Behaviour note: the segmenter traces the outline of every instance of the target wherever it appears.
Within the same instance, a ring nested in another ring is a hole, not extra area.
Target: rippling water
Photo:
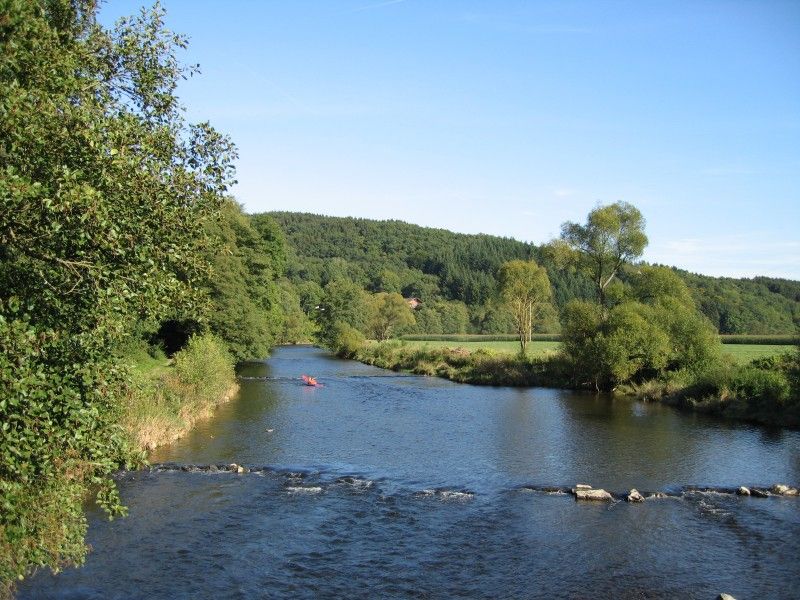
[[[684,415],[667,408],[557,390],[472,387],[431,378],[404,376],[341,360],[312,348],[281,348],[266,364],[254,363],[243,371],[241,394],[183,440],[154,454],[152,462],[203,465],[235,462],[259,469],[249,474],[168,468],[120,475],[120,487],[131,516],[110,523],[92,512],[89,540],[94,549],[85,567],[53,576],[42,573],[22,585],[20,598],[285,598],[306,597],[713,598],[723,590],[739,598],[792,597],[800,587],[800,498],[743,498],[728,494],[686,492],[686,486],[768,486],[775,482],[800,483],[800,435]],[[668,491],[673,496],[636,505],[624,503],[577,504],[570,496],[531,490],[538,487],[567,487],[582,481],[621,495],[633,486],[644,492]],[[302,372],[316,375],[325,387],[305,388],[297,379]]]

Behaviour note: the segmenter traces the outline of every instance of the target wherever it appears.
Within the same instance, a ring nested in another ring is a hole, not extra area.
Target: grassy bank
[[[364,363],[396,371],[404,371],[422,375],[443,377],[457,382],[487,385],[540,386],[567,387],[569,378],[559,355],[551,352],[521,356],[517,353],[480,348],[470,350],[463,348],[436,347],[395,341],[364,344],[352,357]]]
[[[456,342],[460,343],[469,342],[517,342],[518,338],[517,334],[409,334],[399,337],[403,341],[415,341]],[[727,334],[718,336],[723,345],[734,345],[739,344],[753,346],[757,345],[778,346],[793,346],[798,344],[799,339],[797,335],[788,334],[778,335],[754,335]],[[562,339],[560,334],[550,334],[536,333],[532,335],[533,341],[543,341],[558,342]]]
[[[729,356],[700,372],[680,371],[664,373],[658,378],[620,386],[613,392],[618,395],[633,397],[643,401],[658,401],[686,410],[776,426],[800,427],[800,352],[794,350],[742,363]],[[393,370],[446,378],[457,382],[484,385],[537,386],[568,388],[582,388],[584,384],[576,378],[570,361],[562,354],[551,349],[532,350],[526,357],[513,352],[492,350],[483,343],[472,343],[474,348],[450,347],[444,342],[392,342],[365,344],[349,355],[361,362]]]
[[[138,466],[145,459],[146,451],[179,438],[189,430],[197,420],[209,414],[217,404],[229,398],[236,390],[233,362],[222,343],[212,336],[194,337],[173,359],[167,359],[161,354],[149,355],[146,346],[133,346],[124,354],[120,368],[128,376],[115,379],[114,391],[108,394],[114,401],[108,408],[116,445],[115,462],[109,469]],[[91,463],[67,456],[54,475],[44,478],[32,478],[27,481],[0,480],[3,503],[0,521],[0,599],[12,597],[14,582],[29,573],[32,568],[47,567],[56,572],[65,567],[82,563],[88,550],[84,541],[87,524],[82,505],[87,498],[96,496],[99,504],[104,506],[116,491],[109,479],[96,477]]]
[[[233,361],[221,342],[211,335],[191,338],[188,345],[170,360],[161,355],[151,356],[142,349],[125,357],[131,364],[131,383],[122,395],[122,411],[120,422],[128,434],[133,445],[140,451],[148,451],[179,438],[189,431],[197,420],[209,416],[216,405],[231,398],[237,390]]]

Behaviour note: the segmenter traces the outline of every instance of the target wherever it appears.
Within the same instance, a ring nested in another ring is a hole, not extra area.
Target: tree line
[[[317,293],[334,279],[347,279],[368,292],[396,292],[406,297],[419,297],[427,307],[440,302],[457,303],[468,315],[467,323],[446,317],[441,325],[432,312],[418,313],[414,333],[508,333],[514,330],[511,316],[497,304],[498,275],[501,265],[512,260],[534,260],[546,270],[552,286],[554,311],[537,322],[537,330],[555,333],[559,328],[558,314],[571,299],[593,299],[595,292],[594,275],[575,264],[561,265],[558,253],[547,244],[539,246],[497,236],[460,234],[439,229],[425,228],[398,221],[377,221],[347,217],[331,217],[301,213],[273,212],[267,214],[276,221],[285,234],[288,250],[286,277],[292,284]],[[697,275],[668,266],[686,284],[693,299],[701,311],[721,334],[790,334],[795,332],[793,317],[800,312],[800,282],[771,278],[738,279]],[[615,276],[617,283],[626,282],[637,273],[623,265]],[[444,312],[444,306],[438,305],[437,314]]]

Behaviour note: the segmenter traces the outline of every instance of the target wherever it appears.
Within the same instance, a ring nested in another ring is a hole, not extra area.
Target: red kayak
[[[321,385],[317,382],[316,378],[306,375],[302,375],[301,378],[305,383],[308,386],[317,386]]]

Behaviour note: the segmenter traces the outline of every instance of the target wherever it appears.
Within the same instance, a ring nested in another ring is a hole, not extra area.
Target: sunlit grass
[[[463,342],[441,341],[405,341],[404,343],[413,348],[463,348],[467,350],[472,351],[479,349],[484,349],[502,352],[517,353],[520,347],[519,342],[513,341],[485,341]],[[560,342],[542,341],[533,341],[528,345],[527,354],[531,356],[543,355],[549,352],[555,352],[558,348]]]
[[[724,353],[733,357],[738,363],[743,364],[755,359],[780,354],[784,352],[790,351],[795,347],[788,345],[761,345],[739,344],[724,344],[722,347]]]
[[[519,349],[519,343],[508,341],[479,341],[459,342],[435,340],[437,341],[405,341],[404,343],[413,348],[463,348],[470,351],[485,349],[501,352],[517,353]],[[738,363],[743,364],[757,358],[779,354],[791,350],[794,346],[784,345],[729,344],[722,344],[722,352],[733,357]],[[559,346],[559,342],[543,341],[534,341],[529,344],[527,352],[529,356],[538,356],[557,351]]]

